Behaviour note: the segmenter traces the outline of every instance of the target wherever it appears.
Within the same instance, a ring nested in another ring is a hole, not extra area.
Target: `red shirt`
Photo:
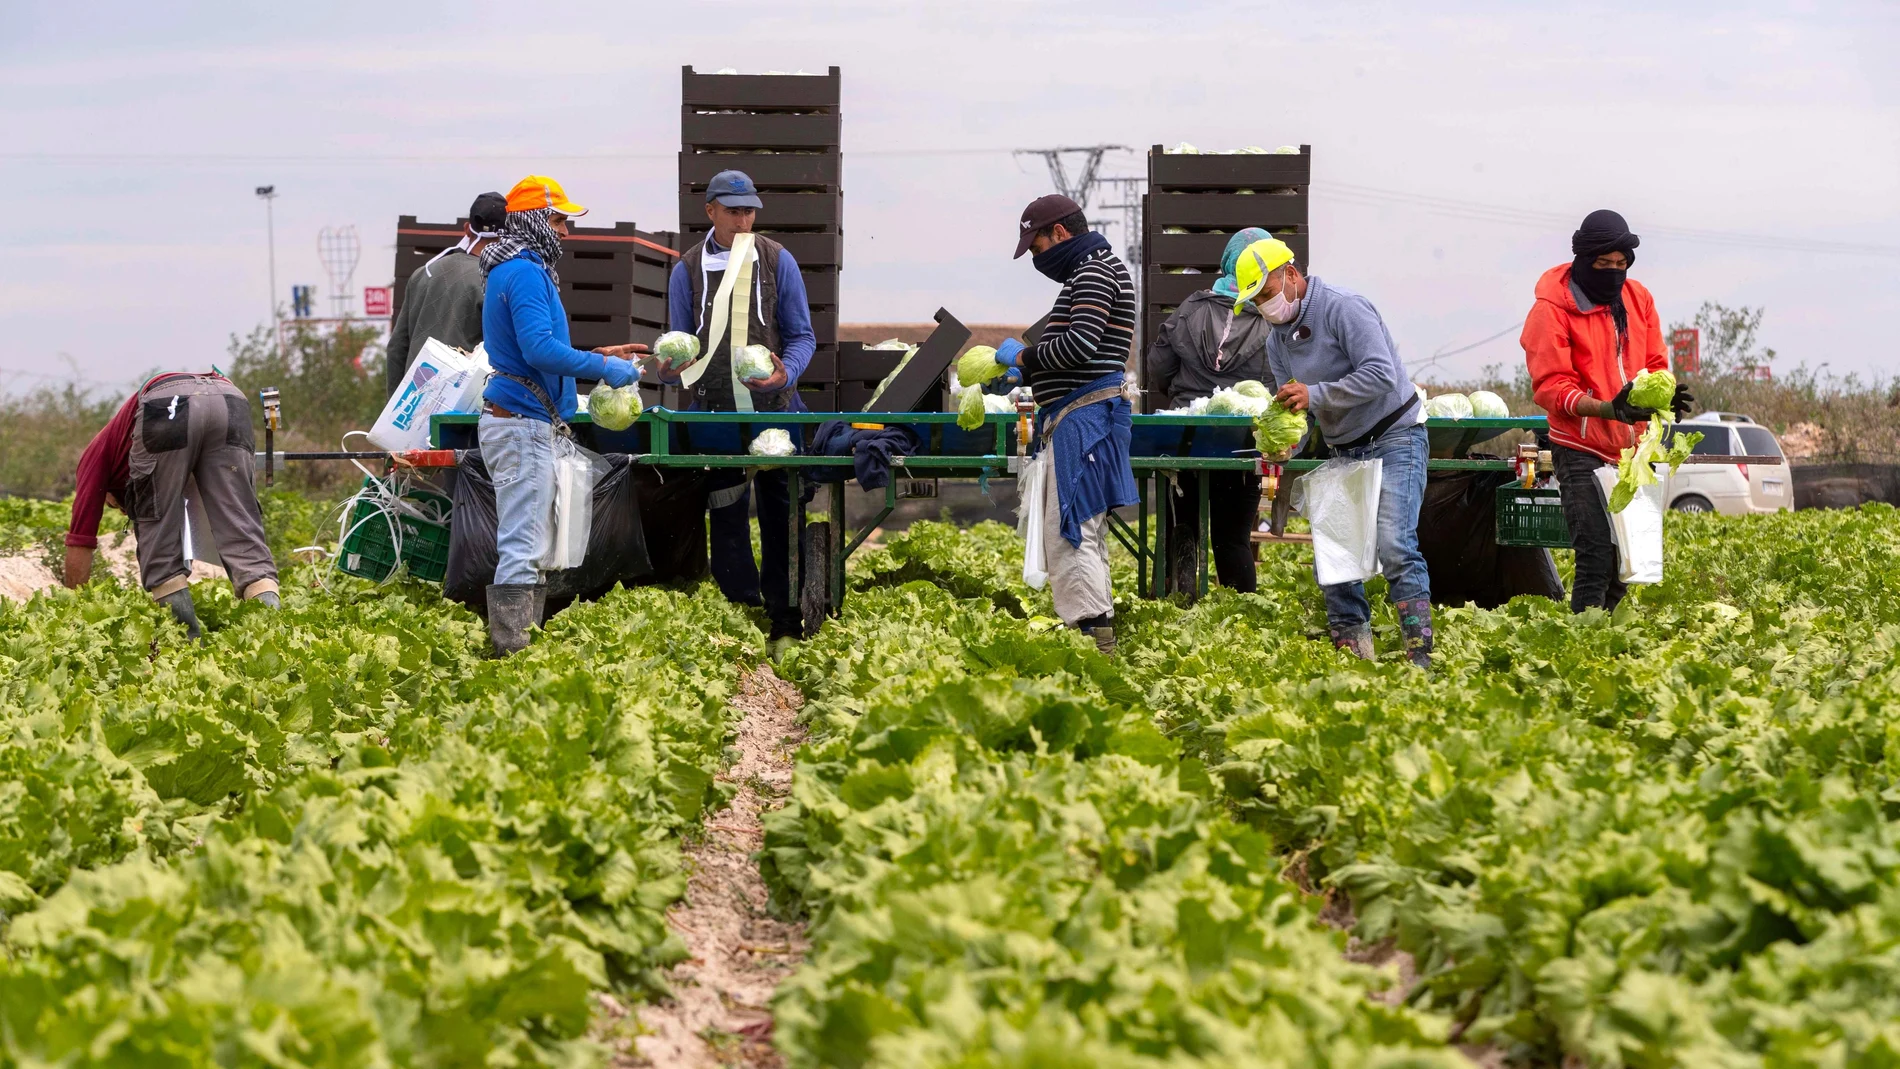
[[[123,503],[129,478],[129,456],[139,401],[145,392],[162,381],[190,373],[162,373],[147,381],[119,410],[83,451],[77,465],[75,493],[69,528],[64,541],[67,547],[94,548],[107,494]]]

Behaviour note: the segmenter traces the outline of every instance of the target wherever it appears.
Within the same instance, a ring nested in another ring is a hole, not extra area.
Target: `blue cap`
[[[749,207],[756,209],[763,207],[755,184],[749,176],[739,170],[728,170],[716,174],[708,184],[706,195],[708,203],[716,200],[723,205],[736,208]]]

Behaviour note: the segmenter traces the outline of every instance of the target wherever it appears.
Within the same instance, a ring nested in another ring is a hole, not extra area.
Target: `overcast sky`
[[[846,197],[843,320],[923,321],[941,304],[968,322],[1026,322],[1046,311],[1055,287],[1009,255],[1022,203],[1051,189],[1041,163],[1013,158],[1009,148],[1083,144],[1312,145],[1314,273],[1372,298],[1411,364],[1510,329],[1502,338],[1441,362],[1441,377],[1522,363],[1515,332],[1541,270],[1568,259],[1568,234],[1590,209],[1614,207],[1644,236],[1636,270],[1669,320],[1690,317],[1703,300],[1767,306],[1764,336],[1779,360],[1886,375],[1900,368],[1900,6],[1890,2],[1538,4],[1449,0],[1426,4],[979,3],[641,3],[45,4],[0,0],[0,164],[11,212],[0,242],[0,385],[16,389],[68,371],[115,388],[149,367],[202,367],[223,357],[228,337],[268,318],[265,216],[252,188],[275,183],[279,302],[296,282],[328,286],[315,249],[319,228],[354,223],[365,239],[355,286],[389,282],[397,215],[453,220],[482,189],[505,189],[525,172],[550,172],[601,222],[675,227],[680,69],[843,69]],[[1105,173],[1142,174],[1140,152],[1110,156]]]

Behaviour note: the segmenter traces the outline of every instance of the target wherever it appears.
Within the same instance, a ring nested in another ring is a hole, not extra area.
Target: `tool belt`
[[[1346,450],[1360,448],[1370,444],[1388,431],[1401,419],[1418,406],[1419,400],[1415,392],[1407,401],[1377,422],[1367,433],[1349,442],[1341,443],[1324,442],[1328,450]],[[1314,427],[1317,434],[1317,420]],[[1323,433],[1318,436],[1323,439]]]

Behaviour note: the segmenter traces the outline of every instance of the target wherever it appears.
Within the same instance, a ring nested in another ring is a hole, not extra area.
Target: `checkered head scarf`
[[[553,230],[549,220],[555,213],[549,207],[507,212],[500,236],[481,252],[480,262],[484,275],[496,267],[528,250],[536,252],[544,262],[555,283],[559,282],[556,266],[561,254],[561,236]]]

